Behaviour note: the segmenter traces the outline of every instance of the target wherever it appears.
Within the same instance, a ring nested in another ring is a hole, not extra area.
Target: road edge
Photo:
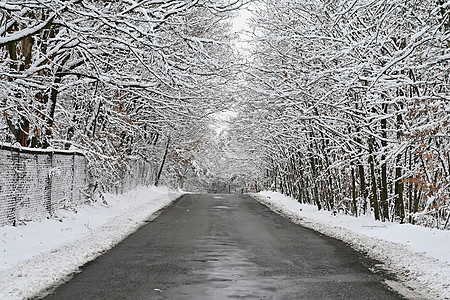
[[[14,288],[10,290],[3,291],[0,294],[9,299],[41,299],[50,293],[59,286],[72,278],[76,273],[80,272],[81,267],[107,252],[145,225],[154,220],[179,199],[185,195],[185,193],[181,194],[177,194],[161,202],[162,206],[156,209],[156,211],[145,204],[136,207],[136,210],[124,212],[123,214],[110,217],[110,221],[82,236],[75,241],[66,243],[57,248],[50,251],[43,252],[28,259],[9,269],[4,270],[0,272],[3,280],[14,280],[15,286],[27,287],[23,289]],[[28,268],[37,268],[41,276],[37,278],[28,275]],[[110,234],[110,228],[119,226],[124,227],[118,235],[114,235]],[[88,241],[96,240],[96,242],[93,248],[83,248],[82,245]],[[50,261],[61,267],[57,270],[53,270],[48,266]]]
[[[417,278],[413,276],[414,272],[408,269],[408,265],[399,267],[396,262],[397,258],[389,255],[389,251],[380,251],[382,243],[388,243],[392,247],[400,248],[407,255],[408,250],[401,245],[371,237],[339,227],[332,227],[315,221],[306,217],[297,215],[291,211],[276,206],[264,196],[250,193],[248,195],[274,212],[296,224],[313,230],[328,236],[342,241],[357,251],[370,258],[380,262],[382,264],[376,266],[395,277],[397,281],[385,280],[385,284],[407,299],[423,300],[438,299],[443,299],[439,296],[439,292]],[[428,260],[432,261],[432,259],[422,255],[424,260]],[[372,241],[368,244],[367,245],[367,241]]]

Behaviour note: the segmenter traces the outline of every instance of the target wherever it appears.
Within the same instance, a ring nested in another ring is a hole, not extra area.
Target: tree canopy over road
[[[200,142],[201,132],[208,122],[207,116],[225,107],[226,94],[220,87],[232,73],[232,48],[226,43],[231,13],[242,5],[244,1],[95,1],[30,0],[18,2],[12,1],[0,2],[1,88],[1,110],[0,141],[23,146],[45,148],[49,147],[67,149],[71,147],[86,151],[90,158],[94,177],[106,174],[111,181],[123,171],[125,158],[131,156],[139,157],[157,166],[169,139],[173,157],[178,159],[177,163],[189,162],[189,154]]]
[[[319,209],[340,210],[357,215],[372,210],[375,219],[416,223],[448,228],[450,213],[450,134],[450,74],[449,65],[450,27],[449,2],[443,1],[281,1],[267,0],[256,10],[253,22],[254,44],[247,76],[248,97],[239,119],[241,137],[259,146],[266,170],[264,186],[279,190],[296,198],[301,202],[315,203]]]
[[[182,187],[190,180],[190,184],[204,185],[220,182],[253,189],[275,189],[318,207],[358,215],[371,212],[376,219],[415,223],[448,229],[450,217],[450,63],[450,3],[445,0],[370,0],[337,1],[321,0],[258,0],[253,6],[250,55],[244,59],[231,45],[230,27],[234,13],[245,1],[175,0],[171,1],[27,0],[0,2],[0,77],[1,107],[0,142],[30,147],[85,150],[90,159],[92,175],[107,186],[127,169],[127,159],[132,157],[144,160],[153,166],[155,180],[164,183]],[[229,123],[215,128],[211,125],[223,111]]]

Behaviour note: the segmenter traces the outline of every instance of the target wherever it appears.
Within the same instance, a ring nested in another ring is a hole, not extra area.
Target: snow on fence
[[[86,158],[82,153],[70,151],[38,150],[27,148],[18,148],[10,146],[0,145],[0,226],[9,225],[16,225],[26,221],[45,218],[51,216],[55,209],[66,207],[84,200],[89,183]]]

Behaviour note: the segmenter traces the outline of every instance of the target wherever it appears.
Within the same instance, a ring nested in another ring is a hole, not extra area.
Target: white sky
[[[251,18],[252,14],[251,10],[247,6],[240,9],[237,14],[233,23],[232,32],[233,34],[237,34],[237,39],[235,42],[237,49],[241,51],[246,52],[245,48],[248,48],[248,38],[249,40],[248,31],[250,30],[249,25],[249,19]]]
[[[238,11],[235,18],[233,22],[232,30],[231,34],[237,34],[237,39],[233,41],[233,43],[237,49],[243,56],[247,56],[249,54],[248,49],[248,45],[249,35],[245,32],[250,30],[249,25],[249,20],[252,16],[252,12],[245,6]],[[211,125],[217,133],[217,136],[219,136],[228,129],[229,126],[228,123],[232,118],[236,116],[236,112],[232,109],[218,112],[213,115],[215,122]]]
[[[248,29],[248,25],[247,22],[250,18],[252,14],[250,10],[246,8],[241,8],[238,12],[238,13],[233,23],[233,32],[239,32],[243,30],[247,30]]]

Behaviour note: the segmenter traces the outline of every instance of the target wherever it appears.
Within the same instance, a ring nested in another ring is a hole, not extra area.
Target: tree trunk
[[[360,194],[362,198],[363,204],[363,214],[365,214],[367,210],[367,198],[368,198],[365,180],[365,173],[363,164],[359,163],[358,166],[358,171],[360,179]]]
[[[381,141],[382,147],[382,154],[381,158],[382,162],[381,169],[381,197],[380,201],[382,206],[382,220],[384,221],[389,220],[389,209],[388,196],[387,169],[386,158],[386,154],[387,141],[386,143],[387,135],[387,121],[385,117],[381,121],[381,133],[383,140]],[[388,107],[384,102],[382,105],[384,114],[387,115],[387,111]]]
[[[320,203],[318,190],[317,183],[316,171],[315,160],[313,156],[310,158],[310,162],[312,171],[312,177],[314,189],[314,201],[318,208],[318,210],[321,210],[321,203]]]
[[[403,195],[404,187],[402,179],[401,180],[402,174],[402,170],[400,166],[397,166],[396,169],[395,193],[396,194],[395,201],[395,215],[399,217],[400,219],[400,223],[404,223],[405,214],[404,209]],[[400,154],[397,158],[397,164],[401,158]]]
[[[170,143],[170,136],[167,141],[166,148],[165,146],[165,151],[162,159],[160,167],[155,180],[155,186],[157,186],[159,185],[160,177],[162,173],[168,152],[169,147]]]
[[[405,214],[404,205],[403,195],[404,191],[404,184],[402,178],[402,169],[400,165],[402,155],[399,153],[396,158],[395,191],[395,215],[400,218],[400,223],[404,223]],[[401,114],[397,114],[397,139],[400,143],[402,136],[401,127],[403,121]]]
[[[356,217],[358,216],[357,208],[356,191],[356,186],[355,171],[353,167],[352,167],[351,171],[352,179],[352,189],[353,207],[353,212]]]
[[[438,4],[440,7],[440,14],[441,14],[440,18],[440,22],[443,23],[443,32],[447,34],[450,28],[450,19],[448,15],[449,6],[445,6],[446,0],[438,0]],[[450,48],[450,40],[447,40],[447,48]]]
[[[380,220],[379,207],[378,202],[377,189],[376,178],[374,161],[373,154],[373,139],[372,137],[369,141],[369,152],[370,150],[369,162],[371,174],[372,195],[371,201],[371,205],[374,209],[375,220]]]
[[[18,70],[17,59],[17,50],[16,43],[14,42],[12,42],[7,45],[10,59],[10,68],[16,70]],[[12,80],[11,77],[10,80]]]

